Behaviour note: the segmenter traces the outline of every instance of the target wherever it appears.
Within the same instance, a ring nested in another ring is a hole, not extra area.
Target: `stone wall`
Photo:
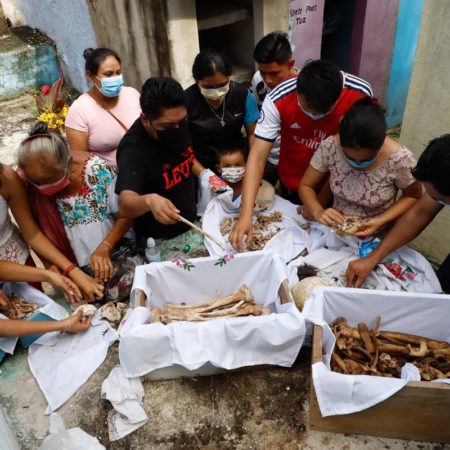
[[[4,8],[5,15],[14,21],[13,25],[25,24],[33,28],[37,28],[53,40],[57,46],[58,54],[64,75],[75,88],[80,91],[86,90],[88,86],[86,81],[82,54],[85,47],[96,47],[96,38],[89,14],[88,6],[85,0],[1,0]]]
[[[419,39],[403,123],[400,141],[413,151],[417,157],[421,154],[427,143],[433,138],[450,132],[450,91],[449,87],[450,79],[450,10],[448,0],[426,0],[424,4]],[[413,243],[414,247],[434,261],[441,262],[450,250],[450,212],[448,208],[441,212],[427,229]]]
[[[88,4],[92,19],[92,23],[97,39],[97,45],[113,48],[122,57],[122,67],[126,84],[140,90],[144,81],[151,76],[170,76],[170,63],[167,24],[166,0],[89,0]]]

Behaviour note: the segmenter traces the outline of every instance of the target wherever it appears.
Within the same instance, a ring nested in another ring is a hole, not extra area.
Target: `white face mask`
[[[221,175],[222,179],[230,183],[236,183],[240,182],[243,178],[245,173],[245,167],[227,167],[220,169],[222,170]]]
[[[203,96],[208,99],[213,100],[218,100],[224,97],[229,91],[230,87],[229,83],[228,82],[225,86],[218,88],[210,89],[199,86],[200,91]]]

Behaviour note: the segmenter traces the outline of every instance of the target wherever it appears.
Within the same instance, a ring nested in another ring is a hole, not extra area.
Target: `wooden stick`
[[[189,221],[181,216],[179,216],[179,221],[181,221],[202,234],[209,239],[215,243],[224,251],[226,251],[226,250],[223,244],[219,242],[216,238],[193,223]]]

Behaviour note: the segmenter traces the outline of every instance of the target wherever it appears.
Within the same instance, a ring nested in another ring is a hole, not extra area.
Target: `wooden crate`
[[[395,438],[450,443],[450,385],[445,383],[419,382],[410,382],[401,390],[386,400],[374,406],[363,411],[351,414],[322,417],[320,411],[312,381],[311,380],[309,430],[359,434]],[[322,361],[322,327],[314,325],[312,364]]]

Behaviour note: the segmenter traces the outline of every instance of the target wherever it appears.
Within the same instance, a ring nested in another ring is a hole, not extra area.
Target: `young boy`
[[[298,71],[294,66],[295,61],[293,57],[291,46],[289,42],[287,34],[279,31],[275,31],[270,33],[262,38],[256,45],[253,56],[257,64],[259,70],[254,74],[251,84],[250,90],[260,110],[267,94],[278,85],[289,78],[298,76]],[[266,164],[263,178],[275,185],[278,179],[277,169],[278,165],[280,145],[280,137],[278,137],[274,143]]]
[[[216,150],[217,159],[216,170],[221,179],[211,185],[214,193],[217,199],[225,210],[229,212],[239,212],[241,204],[241,194],[245,172],[248,149],[243,141],[225,144]],[[266,181],[262,180],[255,201],[255,211],[271,208],[275,194],[273,186]]]
[[[234,143],[223,145],[221,148],[217,149],[217,159],[216,170],[222,180],[233,190],[233,194],[232,198],[233,202],[241,195],[243,179],[244,178],[246,161],[246,149],[242,142]]]

